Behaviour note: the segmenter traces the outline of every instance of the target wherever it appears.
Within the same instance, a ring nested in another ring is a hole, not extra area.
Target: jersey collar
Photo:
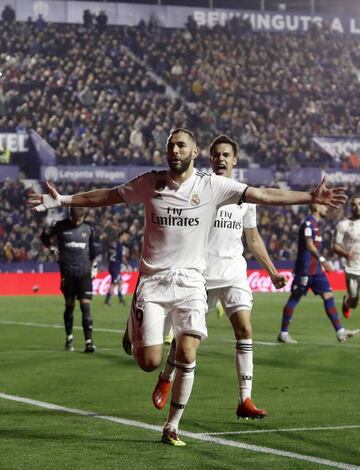
[[[184,182],[180,183],[178,183],[172,179],[172,178],[169,171],[168,170],[167,177],[167,184],[170,189],[177,190],[181,187],[183,187],[188,184],[195,178],[196,172],[195,168],[194,168],[192,173],[189,178],[187,178]]]

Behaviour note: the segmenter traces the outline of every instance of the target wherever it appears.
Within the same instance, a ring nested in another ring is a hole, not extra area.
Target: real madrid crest
[[[195,193],[193,194],[192,194],[190,202],[192,206],[198,206],[200,204],[200,200],[199,196]]]

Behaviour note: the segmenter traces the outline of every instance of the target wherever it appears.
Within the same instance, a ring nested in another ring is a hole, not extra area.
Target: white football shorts
[[[207,309],[205,281],[201,273],[195,270],[187,269],[164,270],[158,273],[149,275],[141,274],[138,283],[133,299],[129,320],[129,337],[134,348],[163,344],[164,332],[166,319],[170,316],[174,336],[176,337],[182,334],[193,334],[199,336],[204,340],[207,336],[207,329],[205,319]]]
[[[214,310],[218,300],[220,300],[223,307],[228,318],[237,311],[244,310],[252,311],[253,299],[251,290],[246,279],[246,282],[242,282],[235,286],[222,287],[213,289],[207,291],[208,299],[208,310],[207,314]]]

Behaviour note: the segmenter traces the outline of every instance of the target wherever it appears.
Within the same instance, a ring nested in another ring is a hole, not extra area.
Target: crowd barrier
[[[7,295],[11,296],[20,295],[60,295],[60,274],[51,272],[53,273],[4,273],[0,274],[0,295]],[[282,289],[276,290],[272,284],[268,274],[263,270],[248,270],[248,278],[252,292],[289,292],[293,277],[293,273],[289,270],[278,270],[283,273],[288,281],[286,286]],[[93,281],[93,291],[94,295],[106,295],[110,284],[110,275],[105,272],[101,272]],[[127,272],[122,274],[122,293],[125,295],[134,293],[138,277],[138,272]],[[333,291],[346,290],[344,274],[341,270],[327,274]]]

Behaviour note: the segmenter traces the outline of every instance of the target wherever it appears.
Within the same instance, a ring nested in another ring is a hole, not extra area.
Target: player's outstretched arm
[[[327,205],[336,208],[338,208],[347,201],[346,188],[342,186],[331,188],[326,186],[327,178],[326,175],[316,189],[312,192],[295,191],[273,188],[260,188],[248,187],[246,191],[246,202],[254,203],[262,205],[289,205],[308,204],[315,203]]]
[[[249,249],[261,266],[266,270],[270,277],[275,288],[280,289],[286,285],[287,281],[284,275],[278,273],[269,255],[265,245],[262,238],[259,233],[258,229],[255,227],[253,228],[244,228],[244,231],[247,245]]]
[[[118,188],[106,189],[101,189],[80,193],[73,195],[60,195],[55,188],[47,182],[46,183],[48,194],[40,194],[30,193],[27,204],[32,207],[32,210],[40,212],[49,209],[63,206],[66,207],[98,207],[107,206],[124,202],[121,197],[117,189]]]

